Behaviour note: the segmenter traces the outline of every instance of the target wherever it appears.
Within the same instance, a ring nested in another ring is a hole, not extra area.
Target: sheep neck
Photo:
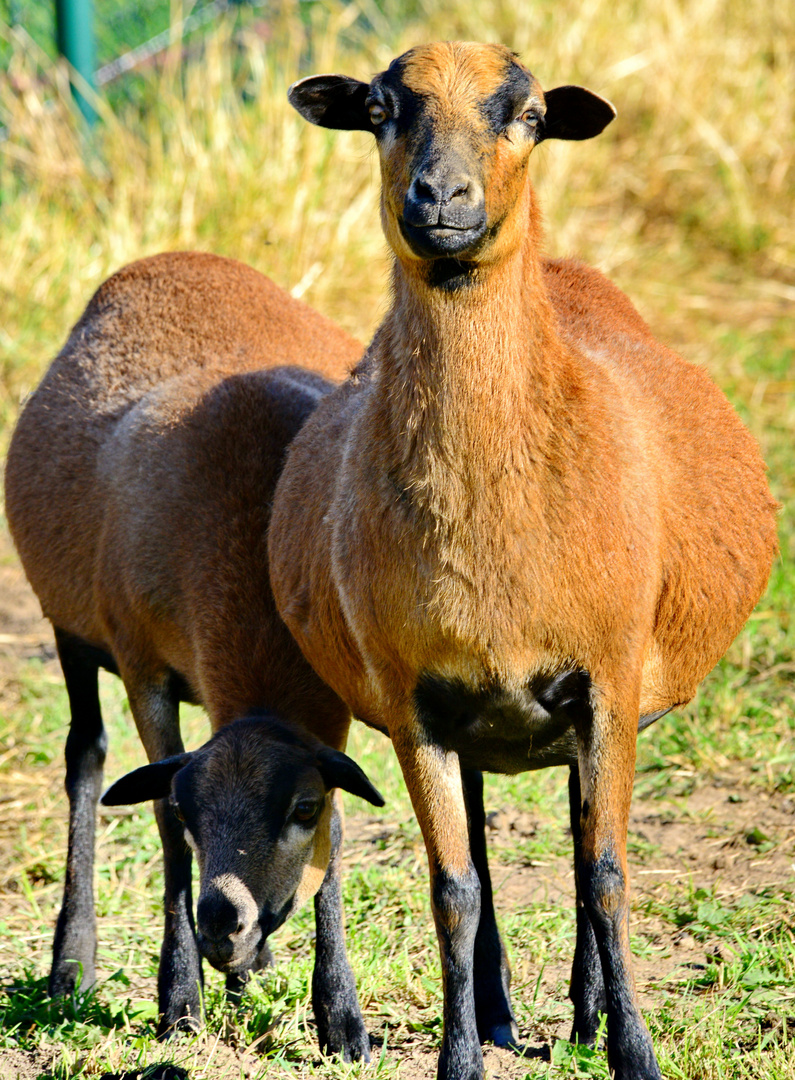
[[[390,432],[390,475],[403,493],[437,520],[484,518],[488,509],[504,514],[511,487],[525,482],[527,471],[544,458],[544,446],[552,434],[550,416],[561,385],[553,358],[561,359],[554,315],[544,287],[535,236],[529,234],[522,248],[499,264],[477,270],[466,284],[453,292],[430,286],[421,272],[427,268],[395,262],[393,278],[394,302],[374,343],[383,395],[380,420]]]

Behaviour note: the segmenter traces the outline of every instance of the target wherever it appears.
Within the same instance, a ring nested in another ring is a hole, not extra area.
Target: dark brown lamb
[[[344,753],[350,711],[309,667],[276,612],[269,584],[266,539],[271,500],[287,445],[324,395],[345,376],[362,351],[350,336],[249,268],[230,259],[187,253],[156,256],[125,267],[101,286],[19,418],[6,468],[6,514],[26,572],[53,627],[72,709],[66,749],[66,785],[70,803],[69,847],[64,898],[55,937],[50,989],[57,996],[94,983],[96,935],[92,878],[96,802],[100,794],[106,743],[98,696],[98,667],[121,675],[149,762],[113,786],[102,801],[115,804],[154,798],[165,859],[165,930],[159,974],[160,1034],[197,1023],[200,1017],[201,954],[226,974],[229,991],[239,992],[250,970],[269,962],[267,937],[302,901],[315,894],[318,947],[312,997],[322,1046],[350,1058],[369,1058],[369,1047],[345,950],[340,889],[341,822],[335,788],[343,788],[380,805],[381,797]],[[209,715],[215,738],[193,754],[184,753],[178,714],[180,700],[202,703]],[[191,896],[191,847],[197,853],[201,876],[195,941]]]

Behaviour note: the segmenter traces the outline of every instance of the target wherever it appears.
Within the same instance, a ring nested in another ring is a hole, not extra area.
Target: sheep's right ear
[[[374,131],[365,102],[370,85],[343,75],[314,75],[292,84],[288,92],[288,99],[293,107],[310,123],[332,129]]]
[[[319,770],[328,788],[338,787],[364,799],[379,808],[385,805],[385,800],[369,780],[361,768],[346,754],[328,747],[323,747],[318,752],[317,757]]]
[[[543,129],[540,133],[541,139],[585,140],[597,136],[616,116],[616,109],[608,100],[583,87],[572,85],[565,85],[545,92],[546,112]]]
[[[100,800],[103,805],[109,806],[133,804],[166,797],[170,794],[172,777],[194,756],[189,751],[139,768],[127,774],[109,787]]]

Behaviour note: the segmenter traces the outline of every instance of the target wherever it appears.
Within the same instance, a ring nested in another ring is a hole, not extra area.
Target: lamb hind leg
[[[66,773],[65,785],[69,801],[69,832],[67,862],[63,900],[56,927],[49,992],[52,997],[71,994],[75,989],[88,990],[95,982],[96,924],[93,888],[93,878],[96,808],[101,790],[107,742],[101,715],[98,688],[98,664],[80,640],[55,627],[56,644],[69,698],[71,715],[70,728],[65,747]]]
[[[579,882],[579,870],[582,852],[581,808],[582,804],[578,766],[570,768],[569,787],[570,816],[574,850],[574,862],[576,897],[576,945],[572,968],[569,996],[574,1006],[574,1018],[570,1042],[590,1046],[594,1045],[599,1025],[599,1013],[606,1011],[606,998],[601,964],[595,934],[585,907]]]
[[[461,769],[461,775],[469,825],[471,857],[479,878],[481,899],[480,916],[474,947],[474,983],[475,1005],[478,1033],[481,1042],[491,1041],[498,1046],[517,1045],[519,1035],[510,999],[510,987],[511,973],[506,951],[497,926],[487,855],[482,773],[474,769]]]

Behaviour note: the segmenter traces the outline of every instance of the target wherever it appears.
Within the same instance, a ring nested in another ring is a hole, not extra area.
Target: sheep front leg
[[[585,907],[579,882],[580,865],[582,856],[581,808],[582,802],[578,767],[572,766],[570,770],[569,789],[570,819],[573,839],[576,900],[576,945],[572,968],[569,996],[574,1006],[574,1018],[570,1042],[590,1046],[594,1045],[599,1026],[599,1013],[606,1010],[606,1002],[603,975],[595,934]]]
[[[480,917],[474,947],[474,982],[475,1006],[478,1032],[481,1042],[491,1041],[497,1046],[509,1046],[518,1044],[518,1031],[510,1000],[510,987],[511,973],[506,951],[497,926],[486,846],[482,773],[474,769],[462,769],[461,773],[469,826],[471,856],[479,879],[481,900]]]
[[[53,958],[48,991],[52,997],[71,994],[78,988],[88,990],[95,982],[96,924],[93,884],[96,808],[101,789],[107,742],[101,715],[98,688],[98,664],[88,654],[80,641],[55,627],[56,644],[70,703],[70,728],[65,750],[66,768],[65,784],[69,802],[69,832],[67,861],[63,899],[57,922],[53,948]]]
[[[432,907],[440,950],[444,996],[442,1045],[437,1072],[437,1080],[482,1080],[483,1061],[477,1024],[473,970],[476,934],[479,928],[481,885],[471,858],[467,818],[458,756],[429,741],[423,726],[415,722],[390,733],[423,835],[429,860]]]
[[[626,857],[627,830],[634,775],[638,708],[635,700],[608,708],[597,704],[590,724],[586,722],[578,732],[579,773],[582,799],[580,811],[581,849],[577,872],[580,894],[594,933],[604,980],[608,1027],[608,1063],[615,1080],[662,1080],[648,1031],[640,1014],[632,970],[629,936],[629,888]]]
[[[319,1042],[323,1053],[341,1055],[344,1061],[370,1060],[370,1043],[361,1012],[354,977],[346,952],[341,883],[341,870],[343,830],[339,790],[334,795],[330,832],[331,851],[328,869],[314,900],[316,924],[316,956],[312,985],[312,1003],[318,1029]]]

